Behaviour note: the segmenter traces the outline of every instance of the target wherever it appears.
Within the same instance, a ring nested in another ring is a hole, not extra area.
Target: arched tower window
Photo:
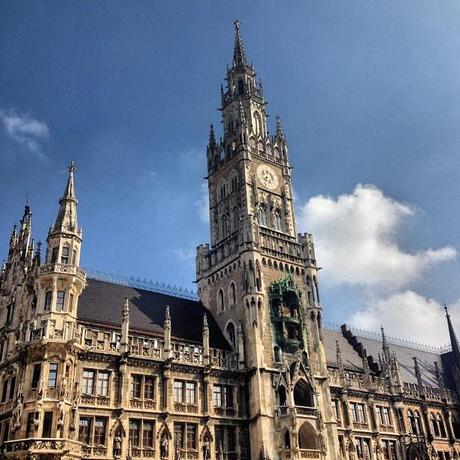
[[[264,204],[261,204],[259,207],[259,224],[265,226],[267,226],[267,212],[266,208]]]
[[[243,95],[244,93],[244,82],[242,78],[239,78],[238,81],[238,93],[239,95]]]
[[[282,222],[281,211],[278,209],[277,208],[274,214],[274,219],[273,223],[274,225],[274,229],[278,231],[282,231]]]
[[[236,302],[236,287],[234,282],[233,281],[230,285],[230,297],[231,305],[234,306],[235,306]]]
[[[223,215],[222,218],[222,237],[224,238],[229,235],[230,231],[229,225],[230,227],[229,219],[227,215]]]
[[[222,289],[221,288],[218,292],[218,301],[219,311],[224,311],[225,309],[224,297],[224,293]]]
[[[294,386],[294,402],[296,406],[309,407],[314,407],[314,398],[312,390],[309,384],[305,380],[301,380]]]
[[[239,209],[238,207],[234,207],[233,212],[233,231],[237,231],[239,226]]]
[[[228,339],[233,346],[234,348],[236,344],[236,339],[235,328],[234,324],[231,322],[227,325],[226,330],[226,332]]]
[[[262,134],[262,121],[259,113],[255,111],[254,116],[254,130],[257,136]]]
[[[238,189],[238,177],[236,173],[232,175],[231,182],[231,191],[234,192]]]

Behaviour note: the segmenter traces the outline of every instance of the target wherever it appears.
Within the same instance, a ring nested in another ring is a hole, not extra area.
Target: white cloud
[[[432,299],[428,299],[411,290],[395,293],[384,299],[372,299],[364,309],[354,313],[349,321],[351,325],[361,329],[377,331],[382,325],[388,334],[395,337],[408,339],[420,343],[435,345],[445,345],[449,343],[446,321],[442,305]],[[455,304],[450,306],[449,309],[455,328],[460,331],[460,299]]]
[[[208,187],[207,183],[202,183],[201,188],[201,194],[199,199],[195,201],[195,205],[198,209],[200,219],[204,224],[209,225],[210,221],[209,214],[209,196]]]
[[[49,130],[46,124],[37,120],[27,113],[19,113],[13,109],[0,109],[0,120],[4,127],[6,133],[14,140],[25,147],[40,158],[46,158],[41,149],[41,143],[49,137]]]
[[[321,195],[311,198],[301,209],[299,215],[299,228],[314,233],[317,255],[320,265],[325,268],[323,278],[334,284],[352,284],[373,287],[378,287],[394,291],[402,286],[406,286],[420,276],[422,272],[435,264],[453,259],[457,253],[454,247],[448,246],[436,249],[421,250],[415,253],[406,252],[398,246],[397,238],[401,223],[407,218],[414,215],[414,210],[411,206],[399,202],[386,196],[375,186],[358,184],[351,194],[344,194],[335,198]]]

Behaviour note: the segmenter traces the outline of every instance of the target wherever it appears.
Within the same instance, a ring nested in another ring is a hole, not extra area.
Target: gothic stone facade
[[[7,260],[0,275],[0,444],[2,458],[13,459],[235,459],[400,459],[459,459],[460,435],[459,391],[460,349],[447,313],[452,350],[444,353],[402,346],[387,340],[357,336],[344,325],[340,331],[324,329],[313,236],[296,232],[287,141],[278,118],[273,136],[268,134],[263,88],[245,54],[237,22],[233,60],[227,72],[227,87],[221,91],[223,138],[217,141],[212,125],[207,149],[211,243],[197,247],[196,272],[199,300],[89,277],[80,266],[82,232],[78,223],[73,164],[69,168],[69,176],[55,223],[50,227],[44,258],[31,237],[32,214],[27,205],[19,227],[13,229]]]

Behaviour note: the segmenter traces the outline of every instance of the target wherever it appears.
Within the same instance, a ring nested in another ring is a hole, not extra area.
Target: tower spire
[[[234,68],[241,66],[247,66],[247,59],[245,53],[244,47],[240,33],[240,22],[237,20],[234,21],[235,31],[235,40],[233,56],[233,62],[232,64]]]
[[[76,168],[75,164],[72,160],[68,167],[68,178],[65,190],[63,195],[59,201],[60,208],[53,228],[53,232],[60,232],[65,231],[75,232],[78,230],[77,213],[77,207],[78,201],[75,194],[74,175]]]
[[[449,312],[447,306],[444,302],[444,308],[448,326],[449,334],[452,350],[458,367],[460,367],[460,349],[454,328],[453,327]]]

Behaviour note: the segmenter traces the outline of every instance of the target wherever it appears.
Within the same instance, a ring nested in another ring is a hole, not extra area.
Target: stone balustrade
[[[61,274],[69,274],[75,276],[79,278],[84,282],[86,281],[86,272],[76,265],[54,263],[56,264],[52,264],[42,265],[39,269],[39,275],[54,274],[54,273]]]

